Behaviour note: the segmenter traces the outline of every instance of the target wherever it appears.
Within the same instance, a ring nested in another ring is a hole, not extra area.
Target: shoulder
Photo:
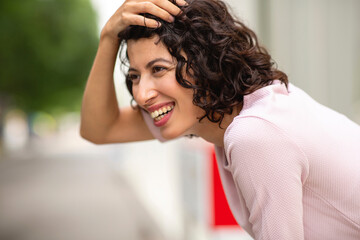
[[[256,171],[263,171],[284,169],[292,170],[298,174],[308,172],[308,161],[305,154],[292,138],[281,128],[274,123],[261,117],[249,116],[242,117],[237,116],[227,129],[224,138],[224,145],[225,151],[230,167],[234,170],[237,168],[244,168],[245,166]]]
[[[273,84],[258,90],[244,97],[244,106],[239,115],[233,119],[233,121],[226,130],[224,137],[224,145],[226,154],[242,152],[242,155],[246,154],[264,155],[263,159],[267,156],[271,155],[272,151],[282,152],[283,154],[291,152],[296,153],[300,156],[306,157],[298,140],[303,133],[299,133],[300,127],[304,123],[303,118],[307,115],[302,113],[299,109],[298,104],[299,100],[293,94],[298,92],[294,86],[290,85],[288,90],[285,85],[277,82]]]
[[[234,145],[243,145],[250,146],[254,145],[257,146],[263,143],[268,143],[276,146],[277,141],[282,141],[286,138],[290,138],[279,126],[269,120],[264,118],[260,116],[237,116],[229,126],[226,130],[224,138],[225,149],[226,149]]]

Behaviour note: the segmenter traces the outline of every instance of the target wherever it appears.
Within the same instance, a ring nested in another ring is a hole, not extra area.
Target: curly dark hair
[[[288,86],[288,80],[286,74],[276,69],[270,55],[263,47],[259,46],[256,34],[240,21],[231,16],[225,3],[219,0],[189,0],[187,6],[181,7],[182,12],[175,17],[175,22],[169,23],[146,13],[146,17],[154,19],[161,23],[160,27],[154,29],[140,26],[131,26],[119,34],[122,50],[127,40],[132,39],[149,38],[157,34],[160,40],[167,48],[170,54],[177,60],[176,73],[176,80],[182,87],[193,89],[193,104],[203,109],[205,113],[198,121],[206,117],[213,122],[218,122],[220,126],[225,114],[232,114],[232,109],[236,106],[242,104],[244,95],[250,94],[258,89],[271,84],[275,80],[279,80]],[[126,82],[128,89],[132,96],[132,82],[127,77]],[[187,75],[193,79],[194,84],[183,77],[184,66]],[[129,59],[121,59],[124,64]]]

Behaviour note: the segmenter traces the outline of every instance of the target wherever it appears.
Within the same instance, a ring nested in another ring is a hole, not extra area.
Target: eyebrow
[[[153,65],[158,62],[165,62],[171,64],[173,64],[173,62],[163,58],[157,58],[151,61],[146,64],[145,68],[149,68]],[[128,71],[139,71],[134,68],[130,67]]]

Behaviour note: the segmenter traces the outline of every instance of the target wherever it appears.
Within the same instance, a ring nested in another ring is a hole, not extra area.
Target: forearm
[[[119,44],[118,40],[103,36],[101,36],[97,53],[91,70],[89,75],[84,94],[81,113],[81,135],[88,140],[96,141],[106,134],[114,121],[118,118],[119,112],[119,108],[117,103],[113,79],[113,75]]]

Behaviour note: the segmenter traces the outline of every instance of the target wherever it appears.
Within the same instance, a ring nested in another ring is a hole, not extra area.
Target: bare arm
[[[84,94],[81,113],[81,122],[80,133],[82,137],[97,144],[106,143],[137,141],[152,139],[154,138],[148,129],[141,114],[140,110],[127,107],[119,109],[116,98],[113,76],[114,68],[119,45],[118,33],[125,29],[128,25],[144,25],[144,17],[138,13],[150,13],[168,21],[172,19],[171,15],[175,15],[179,13],[180,9],[176,6],[167,0],[127,0],[115,13],[108,21],[102,30],[99,44],[96,56],[88,78]],[[146,26],[155,28],[159,24],[154,20],[150,19],[146,19]],[[181,0],[182,4],[187,4],[182,0]]]
[[[149,139],[153,138],[151,134],[145,125],[139,110],[135,110],[130,107],[119,109],[116,98],[113,80],[113,74],[119,43],[118,39],[101,38],[98,49],[88,80],[84,94],[81,115],[81,125],[80,132],[83,138],[98,144],[103,143],[120,142],[137,141]]]

